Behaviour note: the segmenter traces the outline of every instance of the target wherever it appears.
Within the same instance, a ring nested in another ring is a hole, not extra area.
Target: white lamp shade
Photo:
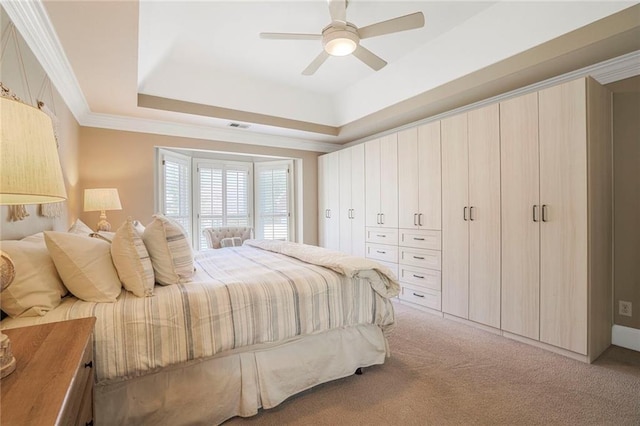
[[[12,99],[0,97],[0,205],[38,204],[64,201],[67,197],[62,171],[58,155],[57,146],[50,117],[38,109]]]
[[[122,209],[117,188],[99,188],[95,189],[84,189],[84,211],[95,211],[116,210],[120,210]]]

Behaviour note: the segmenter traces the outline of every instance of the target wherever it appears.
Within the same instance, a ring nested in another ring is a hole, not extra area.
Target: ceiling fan
[[[348,0],[328,0],[331,23],[322,30],[321,34],[279,33],[260,33],[260,37],[264,39],[297,40],[321,40],[324,49],[301,74],[306,75],[313,75],[329,56],[344,56],[352,54],[377,72],[388,63],[361,45],[359,40],[423,27],[425,22],[423,12],[418,12],[380,22],[359,28],[346,20],[346,9],[348,4]]]

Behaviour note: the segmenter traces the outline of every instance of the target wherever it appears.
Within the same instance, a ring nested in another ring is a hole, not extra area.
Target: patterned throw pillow
[[[194,273],[194,259],[192,249],[186,231],[179,223],[158,213],[153,216],[154,220],[145,228],[142,238],[150,255],[155,275],[156,282],[163,285],[168,285],[189,282]]]
[[[132,220],[129,217],[126,222],[117,230],[111,244],[111,255],[119,277],[125,289],[139,297],[152,296],[154,285],[154,272],[150,257],[142,238],[138,233]]]

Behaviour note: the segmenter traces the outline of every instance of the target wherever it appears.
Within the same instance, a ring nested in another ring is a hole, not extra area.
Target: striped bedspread
[[[153,297],[139,298],[124,290],[116,303],[91,303],[69,297],[58,307],[42,317],[4,320],[2,326],[6,328],[92,316],[97,317],[94,336],[97,383],[113,382],[140,375],[166,366],[215,355],[230,350],[256,344],[278,342],[299,336],[362,323],[378,325],[387,331],[394,323],[393,307],[388,298],[373,290],[369,278],[356,276],[351,278],[324,267],[307,263],[292,257],[247,246],[201,252],[196,257],[197,272],[192,282],[179,285],[155,286]],[[389,285],[398,286],[392,278]]]

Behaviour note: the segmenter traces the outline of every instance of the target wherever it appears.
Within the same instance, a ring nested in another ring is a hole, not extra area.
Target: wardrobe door
[[[334,250],[339,250],[339,170],[338,153],[332,153],[324,156],[324,182],[326,190],[326,198],[327,202],[326,206],[325,233],[325,242],[324,247]]]
[[[398,214],[399,228],[410,229],[419,227],[418,223],[419,203],[419,187],[421,183],[419,175],[419,168],[421,164],[418,154],[418,128],[412,128],[398,133]]]
[[[540,341],[582,354],[587,354],[588,253],[587,210],[586,87],[584,78],[551,88],[539,91],[540,184],[541,220]]]
[[[417,130],[418,141],[417,148],[418,175],[417,181],[418,185],[419,215],[418,220],[420,229],[441,230],[441,141],[440,122],[438,121],[421,126]],[[400,163],[401,168],[405,167],[404,164]]]
[[[502,253],[501,328],[506,331],[535,340],[539,340],[540,242],[539,171],[538,125],[538,96],[537,92],[506,101],[500,104],[501,151],[501,220],[502,226],[501,239]]]
[[[468,206],[468,169],[467,114],[462,114],[441,120],[442,156],[442,307],[443,312],[464,318],[468,318],[469,274],[469,237]]]
[[[381,183],[380,154],[380,139],[365,142],[365,210],[366,208],[365,222],[367,227],[380,227],[380,189]]]
[[[352,253],[352,248],[351,230],[352,226],[351,214],[352,186],[352,172],[351,168],[352,156],[351,148],[338,151],[339,175],[339,185],[338,189],[339,195],[339,250],[345,253]]]
[[[500,189],[500,151],[499,104],[495,104],[468,112],[469,177],[469,319],[496,328],[500,327]]]
[[[351,220],[351,254],[364,257],[365,255],[365,162],[364,145],[360,144],[351,148]]]
[[[397,134],[394,134],[383,137],[380,141],[380,208],[382,222],[381,226],[387,228],[398,228],[398,173],[397,150]]]

